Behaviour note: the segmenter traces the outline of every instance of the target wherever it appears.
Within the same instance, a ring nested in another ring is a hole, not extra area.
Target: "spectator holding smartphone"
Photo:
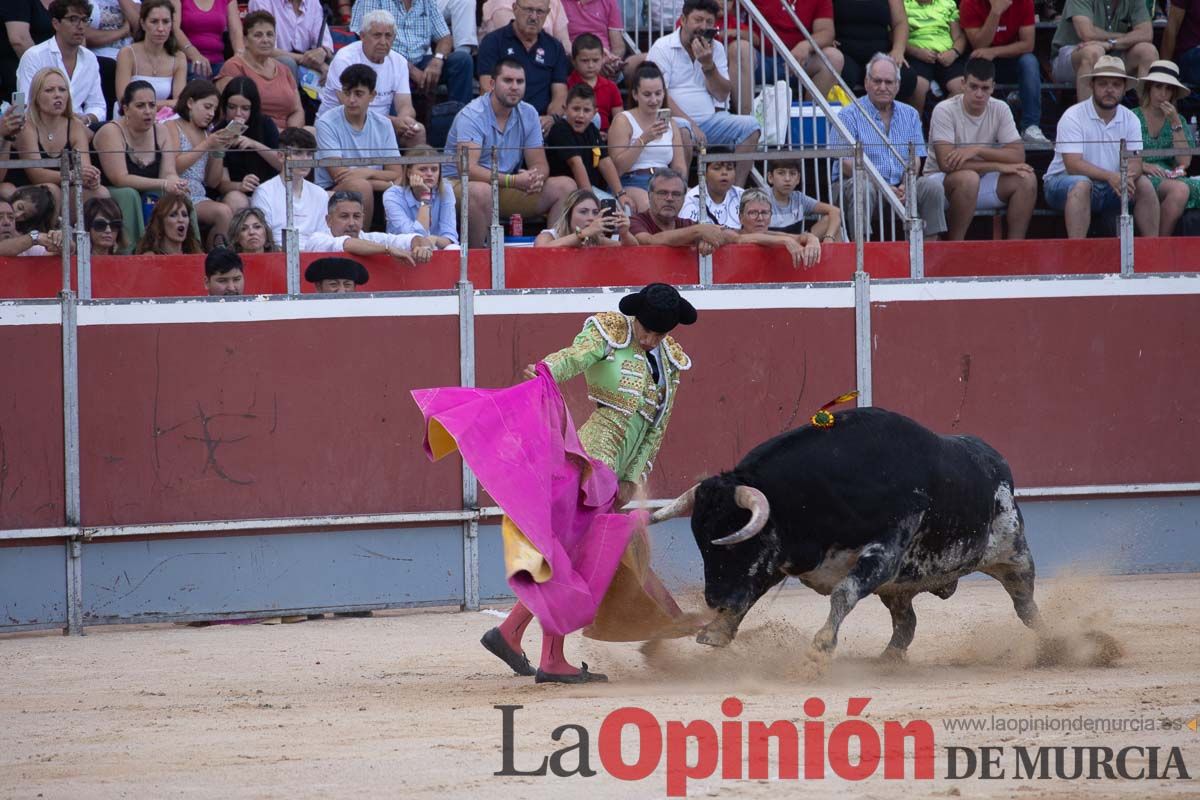
[[[614,201],[605,201],[609,204],[603,210],[595,194],[588,190],[577,190],[567,197],[564,211],[554,226],[539,233],[534,243],[534,247],[564,247],[577,248],[595,246],[638,246],[638,241],[629,231],[629,218]],[[618,234],[618,239],[611,238],[614,233]]]
[[[609,133],[609,153],[620,176],[620,183],[632,202],[635,214],[649,209],[649,197],[647,190],[651,177],[656,171],[669,168],[680,174],[687,174],[688,170],[680,128],[672,119],[672,114],[666,103],[666,89],[661,71],[653,63],[645,63],[636,70],[629,91],[635,107],[614,117]]]
[[[218,128],[230,131],[232,141],[226,150],[222,175],[218,190],[223,202],[236,212],[248,206],[250,197],[258,186],[278,175],[282,167],[279,130],[272,120],[263,113],[257,86],[252,80],[240,75],[227,83],[220,96]]]

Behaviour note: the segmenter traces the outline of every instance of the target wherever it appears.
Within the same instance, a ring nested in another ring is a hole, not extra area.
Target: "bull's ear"
[[[695,496],[699,483],[697,483],[684,493],[664,507],[655,512],[650,519],[650,525],[673,518],[690,515],[694,506]]]

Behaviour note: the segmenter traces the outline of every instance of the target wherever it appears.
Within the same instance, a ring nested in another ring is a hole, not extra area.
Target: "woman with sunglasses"
[[[109,198],[91,198],[84,203],[83,210],[85,227],[89,233],[92,255],[113,255],[124,254],[129,249],[124,235],[122,214],[117,204]]]

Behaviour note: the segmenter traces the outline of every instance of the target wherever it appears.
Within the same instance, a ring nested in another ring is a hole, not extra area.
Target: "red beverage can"
[[[519,237],[523,236],[523,220],[521,214],[513,214],[510,218],[510,235],[514,237]]]

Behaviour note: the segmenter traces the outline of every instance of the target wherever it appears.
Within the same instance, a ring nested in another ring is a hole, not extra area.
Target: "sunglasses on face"
[[[118,230],[123,224],[119,221],[111,221],[99,218],[94,220],[93,220],[90,226],[90,230],[96,232],[102,232],[110,230]]]

